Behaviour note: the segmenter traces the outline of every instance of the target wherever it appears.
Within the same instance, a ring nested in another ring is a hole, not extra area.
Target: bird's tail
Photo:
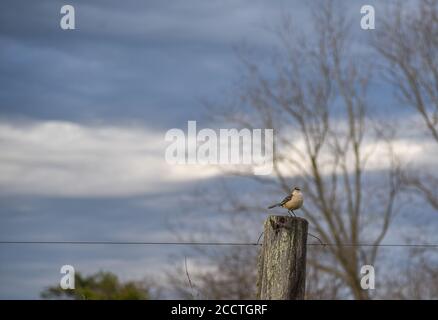
[[[268,207],[268,209],[270,209],[281,206],[281,204],[279,203],[277,204],[275,204]]]

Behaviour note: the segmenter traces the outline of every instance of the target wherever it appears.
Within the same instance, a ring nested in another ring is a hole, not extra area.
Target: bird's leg
[[[292,215],[289,209],[288,211],[288,215],[292,217]]]
[[[291,212],[292,212],[294,217],[296,217],[296,215],[292,209]]]

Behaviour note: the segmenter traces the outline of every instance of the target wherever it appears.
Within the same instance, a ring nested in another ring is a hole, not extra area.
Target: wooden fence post
[[[265,222],[264,227],[264,234],[263,245],[260,252],[258,264],[257,295],[257,299],[268,300],[295,300],[304,299],[305,291],[306,261],[306,250],[308,223],[305,219],[297,217],[281,216],[269,216]]]

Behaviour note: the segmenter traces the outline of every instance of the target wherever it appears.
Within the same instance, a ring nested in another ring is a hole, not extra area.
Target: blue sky
[[[4,0],[0,5],[0,143],[0,232],[2,240],[119,240],[123,241],[174,240],[176,235],[168,228],[168,222],[181,218],[180,197],[190,200],[195,191],[214,184],[221,177],[194,169],[185,171],[167,167],[163,160],[164,132],[173,127],[185,128],[188,120],[204,121],[201,99],[222,102],[239,79],[239,65],[234,48],[244,42],[262,56],[269,51],[276,42],[266,28],[275,25],[286,11],[305,31],[309,24],[308,9],[303,1],[230,0],[214,1],[73,1],[76,12],[76,30],[64,31],[59,28],[60,10],[65,1]],[[169,266],[167,258],[174,250],[168,248],[25,246],[0,246],[0,298],[38,298],[38,293],[46,286],[58,283],[61,264],[72,264],[88,273],[103,269],[114,271],[125,278],[140,278],[146,274],[157,275],[163,265]],[[376,81],[373,97],[391,116],[409,112],[395,105],[386,93],[390,90]],[[358,19],[362,1],[344,2],[346,14]],[[211,223],[215,221],[215,210],[202,212],[202,217]],[[233,180],[234,185],[249,192],[242,182]],[[359,35],[357,47],[362,46],[367,37]],[[377,1],[365,1],[377,5]]]

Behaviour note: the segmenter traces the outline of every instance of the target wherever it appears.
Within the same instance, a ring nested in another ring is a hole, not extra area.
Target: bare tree
[[[404,6],[400,3],[391,9],[391,14],[387,14],[372,43],[380,55],[386,60],[385,75],[390,84],[398,89],[398,99],[402,104],[413,108],[420,117],[430,137],[438,144],[438,0],[421,0],[416,8],[408,4]],[[409,188],[418,190],[433,207],[438,210],[438,176],[414,168],[410,168],[404,171],[403,180]]]
[[[167,282],[172,290],[182,299],[238,299],[243,300],[256,298],[256,270],[258,250],[258,246],[254,245],[247,246],[193,246],[176,256],[172,257],[172,261],[176,261],[176,266],[167,271]],[[190,220],[190,235],[180,232],[184,222],[173,219],[168,225],[178,241],[203,242],[201,241],[214,243],[232,239],[232,242],[254,244],[256,240],[258,229],[253,228],[257,224],[256,219],[249,219],[240,214],[237,201],[230,192],[226,185],[222,185],[218,181],[213,190],[202,188],[202,192],[196,192],[196,204],[203,203],[202,208],[213,208],[218,215],[225,215],[222,223],[206,224],[193,210],[193,204],[190,200],[185,209],[184,221]],[[227,198],[227,202],[218,202],[219,199]],[[247,232],[254,229],[254,233]],[[188,264],[184,263],[188,259]]]
[[[256,270],[255,266],[257,262],[257,247],[230,247],[219,250],[207,250],[199,249],[204,259],[208,264],[202,266],[201,270],[184,270],[185,266],[179,265],[168,273],[168,280],[171,286],[182,299],[213,299],[217,300],[228,299],[232,299],[244,300],[256,298]],[[189,279],[186,275],[186,271],[189,275],[192,286],[189,285]]]
[[[307,199],[303,212],[323,242],[334,244],[327,248],[328,259],[308,259],[311,266],[334,276],[350,289],[351,295],[357,299],[369,299],[368,292],[361,289],[359,282],[359,269],[364,264],[374,264],[377,257],[379,245],[385,236],[394,215],[394,202],[399,187],[397,179],[397,162],[391,148],[387,148],[387,157],[379,160],[387,163],[386,178],[373,179],[366,169],[375,144],[383,140],[373,128],[375,124],[368,114],[367,92],[370,74],[368,65],[361,64],[362,57],[352,54],[351,37],[349,33],[351,27],[342,14],[335,10],[331,1],[317,7],[313,17],[316,41],[312,42],[307,37],[302,37],[287,19],[278,31],[281,47],[275,63],[275,74],[265,76],[258,64],[245,59],[247,78],[240,105],[234,110],[224,115],[228,120],[246,127],[257,126],[276,129],[275,157],[274,162],[275,179],[264,179],[286,193],[290,190],[291,181],[302,186]],[[372,217],[375,222],[372,227],[379,232],[367,233],[367,225]],[[372,243],[374,247],[366,248],[355,246],[362,242]]]
[[[247,246],[208,248],[195,246],[178,257],[173,257],[173,261],[178,261],[176,267],[167,272],[167,281],[173,291],[182,299],[238,299],[243,300],[256,298],[257,261],[259,252],[259,246]],[[332,274],[316,268],[307,268],[306,285],[306,299],[340,299],[345,296],[346,291],[341,280]],[[249,234],[247,230],[256,229],[245,226],[241,228],[232,227],[232,238],[243,243],[252,243],[255,233]],[[314,261],[323,258],[325,248],[315,247],[308,247],[308,257]],[[207,241],[220,242],[217,238],[209,236]],[[192,238],[183,240],[199,241],[199,239]],[[188,266],[184,262],[190,257]],[[243,220],[247,220],[247,215],[243,215]],[[232,219],[234,223],[241,219]],[[219,233],[217,228],[214,233]],[[214,232],[209,230],[208,234]]]
[[[306,300],[335,299],[340,299],[344,297],[346,292],[344,285],[343,280],[336,275],[330,272],[327,272],[323,269],[311,266],[307,268],[306,281],[306,293],[305,298]],[[322,257],[325,261],[327,265],[327,258],[325,252],[324,253],[325,248],[311,247],[308,250],[308,256],[312,261],[316,261]]]
[[[399,271],[389,276],[384,289],[385,289],[381,297],[390,297],[393,299],[408,299],[421,300],[438,299],[438,262],[433,257],[433,249],[417,248],[412,248],[408,253],[408,262],[401,267],[397,267]]]
[[[396,211],[395,201],[399,188],[398,163],[387,137],[370,116],[367,93],[371,68],[354,50],[350,33],[351,27],[340,11],[335,10],[332,1],[321,2],[313,14],[315,41],[308,38],[286,18],[275,32],[279,38],[279,46],[272,59],[273,63],[266,73],[259,59],[253,60],[245,54],[240,55],[244,71],[237,102],[228,108],[221,107],[213,110],[220,120],[242,128],[273,128],[275,132],[274,175],[265,177],[236,172],[231,173],[257,181],[267,196],[255,199],[250,203],[232,194],[228,197],[233,212],[259,212],[266,215],[266,204],[289,192],[293,185],[301,186],[306,198],[303,213],[310,223],[311,232],[318,235],[323,242],[332,244],[318,251],[309,252],[308,260],[310,281],[307,298],[330,298],[351,297],[357,299],[369,299],[369,293],[361,288],[359,270],[363,264],[375,264],[381,243],[387,232]],[[368,170],[369,161],[377,147],[384,151],[379,154],[380,169]],[[365,242],[373,245],[366,247],[357,246]],[[206,280],[205,285],[213,286]]]

